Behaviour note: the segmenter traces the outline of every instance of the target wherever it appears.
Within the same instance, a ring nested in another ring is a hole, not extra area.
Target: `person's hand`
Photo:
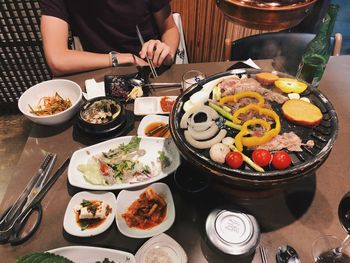
[[[137,56],[133,55],[132,54],[133,58],[133,64],[137,66],[148,66],[148,63],[144,60]]]
[[[170,53],[170,47],[164,43],[159,40],[150,40],[143,44],[141,51],[140,52],[140,56],[142,59],[146,59],[146,55],[150,60],[152,60],[155,67],[158,67],[162,65],[162,64],[169,65],[173,63],[173,57]]]

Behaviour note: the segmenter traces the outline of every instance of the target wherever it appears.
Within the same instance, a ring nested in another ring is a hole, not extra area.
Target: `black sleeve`
[[[170,0],[151,0],[150,2],[150,6],[151,10],[150,11],[154,13],[164,8],[165,7],[169,6],[170,8]]]
[[[44,15],[56,17],[61,19],[67,22],[68,24],[69,20],[69,17],[66,5],[64,1],[65,0],[41,0],[40,3],[42,15]]]

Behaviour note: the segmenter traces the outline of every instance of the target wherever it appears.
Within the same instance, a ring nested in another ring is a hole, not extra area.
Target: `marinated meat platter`
[[[264,72],[259,70],[247,69],[244,73],[234,74],[235,71],[220,73],[200,82],[199,85],[181,95],[176,101],[170,118],[171,132],[177,145],[184,157],[203,169],[214,174],[221,175],[235,183],[255,186],[270,185],[304,175],[318,168],[326,159],[334,143],[338,130],[338,121],[336,113],[333,107],[326,97],[316,88],[294,77],[278,72]]]

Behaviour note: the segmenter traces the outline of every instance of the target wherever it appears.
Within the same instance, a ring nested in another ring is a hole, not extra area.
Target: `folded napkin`
[[[248,60],[238,62],[230,66],[227,70],[239,69],[246,68],[251,68],[260,69],[260,67],[256,64],[255,64],[253,60],[249,58],[250,59],[246,59]]]
[[[86,93],[83,93],[85,99],[88,100],[92,99],[96,97],[105,96],[105,90],[104,81],[98,82],[95,81],[95,79],[88,79],[86,80],[85,81],[85,85]]]

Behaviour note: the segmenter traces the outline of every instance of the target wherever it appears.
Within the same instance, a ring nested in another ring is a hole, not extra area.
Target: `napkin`
[[[87,101],[96,97],[105,96],[105,90],[104,81],[98,82],[95,81],[95,79],[89,79],[85,80],[85,85],[86,93],[83,93],[84,96]]]
[[[253,60],[249,58],[250,59],[246,59],[248,60],[238,62],[230,66],[227,70],[239,69],[246,68],[251,68],[260,69],[260,67],[256,64],[255,64]]]

